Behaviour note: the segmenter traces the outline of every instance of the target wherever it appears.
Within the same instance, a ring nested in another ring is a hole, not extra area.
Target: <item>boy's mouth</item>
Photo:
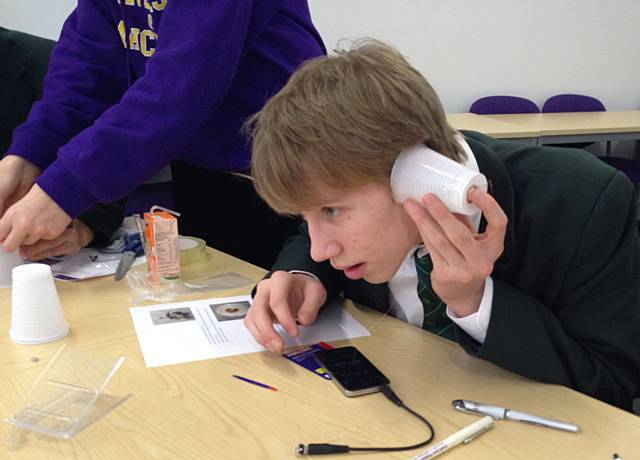
[[[353,265],[344,269],[345,276],[349,278],[354,280],[359,279],[363,277],[366,266],[365,262]]]

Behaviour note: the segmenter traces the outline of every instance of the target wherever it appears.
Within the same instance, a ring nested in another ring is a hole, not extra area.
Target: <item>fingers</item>
[[[14,216],[10,209],[3,217],[0,221],[0,241],[3,241],[3,246],[6,252],[13,252],[22,245],[30,246],[34,244],[44,237],[36,228],[24,223],[24,219]]]
[[[72,253],[73,248],[71,243],[65,241],[58,245],[43,251],[33,253],[32,255],[23,254],[23,257],[27,258],[31,260],[39,260],[57,256],[68,255]],[[22,255],[22,248],[21,253]]]
[[[485,213],[488,225],[484,234],[477,235],[469,220],[460,218],[455,214],[451,213],[441,200],[433,194],[426,194],[423,199],[424,207],[419,206],[417,202],[408,199],[404,205],[405,209],[415,223],[427,248],[432,255],[434,269],[438,269],[438,277],[442,279],[456,278],[463,281],[476,276],[491,274],[496,259],[502,253],[507,222],[506,214],[489,194],[479,189],[473,189],[469,194],[469,199]]]
[[[484,217],[487,222],[487,227],[485,231],[485,235],[490,236],[497,234],[505,233],[508,222],[508,218],[505,212],[490,194],[474,187],[469,194],[469,200],[482,210]]]
[[[503,250],[507,221],[506,215],[495,200],[487,193],[477,188],[469,192],[469,200],[481,209],[487,221],[487,230],[478,236],[469,218],[463,217],[451,212],[435,194],[428,194],[423,197],[424,209],[416,201],[408,200],[403,206],[414,222],[433,260],[432,288],[448,306],[467,312],[476,311],[479,305],[478,296],[487,277],[491,275],[495,262],[499,257]]]
[[[434,244],[431,240],[427,239],[427,241],[424,241],[426,249],[430,256],[432,260],[434,267],[439,267],[443,269],[447,269],[451,267],[450,262],[442,254],[439,250],[436,244]]]
[[[0,162],[0,217],[15,203],[25,195],[40,173],[40,169],[25,159],[8,152]]]
[[[9,197],[4,194],[3,195],[0,191],[0,217],[3,216],[12,204],[10,201]]]
[[[258,288],[251,307],[246,315],[244,323],[259,344],[273,352],[279,352],[284,349],[284,342],[273,326],[273,318],[269,308],[270,286],[269,280],[263,280],[258,284]]]
[[[33,260],[37,260],[45,257],[40,255],[52,249],[56,248],[66,241],[62,237],[52,240],[40,240],[32,245],[20,245],[20,253],[22,257]]]
[[[459,261],[456,256],[467,254],[478,248],[475,243],[479,241],[490,244],[493,250],[499,250],[503,244],[504,236],[508,222],[508,218],[500,206],[490,194],[474,187],[469,193],[469,200],[481,209],[487,222],[487,227],[482,235],[477,235],[468,217],[451,213],[441,200],[433,194],[426,194],[423,200],[424,209],[412,200],[407,200],[405,209],[416,223],[425,243],[431,248],[435,248],[448,260],[452,262]],[[447,242],[451,243],[453,247],[448,246]]]
[[[9,202],[14,190],[17,186],[17,182],[15,179],[16,172],[7,166],[9,160],[3,159],[0,163],[0,216],[4,215],[5,211],[9,208],[11,203]]]
[[[263,346],[273,352],[282,352],[284,348],[284,341],[273,325],[275,321],[279,322],[291,336],[296,336],[298,331],[295,319],[289,303],[289,297],[293,287],[293,276],[285,272],[275,272],[270,279],[261,281],[258,286],[252,305],[245,319],[245,324],[258,342]]]
[[[39,239],[34,245],[21,245],[20,252],[23,257],[33,260],[37,260],[60,255],[71,255],[79,252],[83,245],[77,233],[72,228],[65,230],[61,236],[52,240]]]
[[[315,320],[319,309],[326,299],[326,290],[322,284],[310,277],[281,271],[277,271],[272,274],[271,278],[261,281],[258,285],[252,306],[245,318],[245,324],[258,343],[273,352],[283,352],[285,342],[274,327],[274,322],[280,323],[290,336],[298,336],[298,327],[295,319],[297,314],[300,324],[309,325]]]
[[[13,205],[18,202],[21,197],[15,193],[0,191],[0,217],[4,215],[9,209]]]
[[[463,248],[471,244],[474,240],[473,235],[475,231],[469,218],[452,213],[440,199],[435,194],[426,194],[423,199],[423,203],[428,211],[427,217],[432,219],[432,227],[439,227],[443,236],[447,237],[456,247]],[[439,240],[441,235],[437,235]]]
[[[294,283],[296,279],[293,275],[283,271],[275,271],[271,277],[271,290],[269,302],[271,310],[277,320],[290,335],[294,337],[298,335],[298,330],[297,326],[290,302],[291,293],[294,287]]]
[[[63,233],[72,220],[36,183],[22,199],[13,205],[0,219],[0,238],[6,251],[13,251],[21,245],[32,245],[41,239],[55,239]]]
[[[3,244],[3,247],[5,251],[10,252],[5,243],[6,238],[8,235],[11,229],[9,221],[3,216],[0,220],[0,242],[4,243]]]
[[[464,257],[460,248],[466,246],[473,237],[467,226],[455,217],[435,195],[429,194],[424,197],[426,209],[420,206],[415,201],[406,204],[405,208],[415,223],[428,250],[432,255],[434,265],[440,263],[443,267],[464,264]]]
[[[0,239],[3,243],[3,247],[5,251],[10,253],[15,251],[25,239],[27,235],[25,227],[17,225],[12,225],[9,214],[5,214],[0,221]]]
[[[320,307],[326,302],[326,290],[322,284],[312,279],[306,280],[304,300],[298,312],[298,319],[301,325],[308,326],[312,324],[317,317]]]
[[[93,241],[94,237],[94,231],[87,225],[79,219],[74,219],[70,225],[69,231],[71,236],[70,241],[78,246],[78,251],[88,245]]]

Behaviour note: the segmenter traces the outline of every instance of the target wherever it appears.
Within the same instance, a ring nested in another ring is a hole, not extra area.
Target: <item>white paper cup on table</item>
[[[48,265],[34,263],[15,267],[12,271],[12,311],[10,337],[14,342],[22,344],[37,344],[49,342],[60,339],[68,334],[69,327],[64,317],[55,286],[51,269]]]
[[[413,198],[422,205],[422,199],[426,193],[433,193],[439,197],[452,212],[467,215],[480,211],[476,206],[468,201],[468,194],[472,186],[487,191],[487,180],[483,174],[471,170],[459,163],[423,145],[418,145],[402,151],[396,160],[391,175],[391,186],[395,201],[402,204],[407,198]]]
[[[11,274],[13,268],[20,265],[24,263],[24,262],[18,251],[11,253],[7,253],[0,244],[0,288],[9,287],[11,286]]]

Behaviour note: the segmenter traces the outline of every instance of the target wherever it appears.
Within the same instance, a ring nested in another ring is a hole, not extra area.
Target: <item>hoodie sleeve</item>
[[[23,157],[43,169],[55,161],[58,149],[78,133],[88,127],[109,107],[118,101],[126,89],[127,79],[124,50],[116,32],[114,20],[110,18],[106,2],[80,0],[78,6],[64,23],[59,41],[52,54],[44,84],[44,92],[42,100],[34,104],[25,123],[16,128],[13,134],[13,141],[7,152]]]

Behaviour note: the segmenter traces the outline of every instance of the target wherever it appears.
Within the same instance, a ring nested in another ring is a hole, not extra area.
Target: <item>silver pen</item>
[[[117,266],[114,277],[115,281],[118,281],[123,278],[128,271],[132,265],[136,258],[136,255],[134,251],[125,251],[122,255],[120,260]]]
[[[472,414],[486,416],[490,416],[495,419],[506,419],[541,426],[577,433],[580,432],[580,426],[570,423],[546,418],[493,405],[479,403],[477,402],[457,399],[451,402],[455,409]]]

